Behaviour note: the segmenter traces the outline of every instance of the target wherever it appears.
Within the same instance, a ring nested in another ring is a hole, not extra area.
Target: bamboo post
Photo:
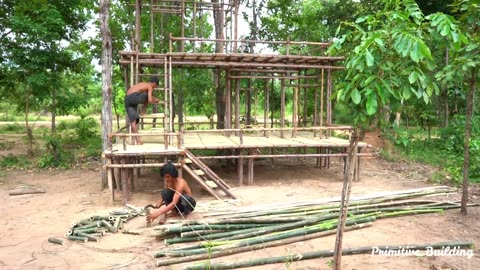
[[[293,128],[292,133],[292,138],[294,138],[296,137],[297,129],[298,109],[298,90],[299,90],[297,86],[295,86],[294,89],[293,104],[292,123]]]
[[[254,159],[253,157],[249,157],[248,160],[248,171],[247,184],[249,185],[253,185],[254,169]],[[253,155],[253,153],[254,149],[249,149],[248,152],[249,155]]]
[[[268,121],[269,119],[268,114],[270,110],[269,109],[269,93],[268,84],[268,80],[265,81],[265,85],[264,92],[265,90],[264,99],[264,128],[267,128],[268,126]],[[268,138],[269,136],[269,135],[268,131],[264,131],[264,136]]]
[[[285,83],[284,79],[281,79],[281,104],[280,127],[283,129],[285,126]],[[283,138],[284,138],[284,132],[282,129],[280,132],[280,137]]]
[[[113,168],[108,168],[108,166],[106,169],[107,171],[107,175],[108,185],[110,196],[109,195],[110,202],[112,205],[114,201],[114,197],[113,180],[113,171],[112,173]],[[106,160],[106,162],[107,166],[110,165],[112,162],[112,157],[108,157]]]
[[[185,36],[185,0],[181,0],[181,37],[183,38]],[[180,42],[180,51],[183,52],[184,52],[184,40],[182,39]]]
[[[196,38],[197,38],[196,29],[196,21],[197,5],[196,0],[193,0],[193,10],[192,14],[193,30],[193,37]],[[193,53],[195,53],[196,47],[195,49],[196,43],[196,41],[194,40],[192,41]]]
[[[237,173],[239,184],[239,186],[243,186],[243,157],[241,155],[241,149],[236,150],[238,151],[239,157],[237,163]]]
[[[168,100],[168,90],[170,77],[167,62],[168,64],[168,59],[166,55],[164,57],[164,78],[163,97],[163,111],[164,115],[163,120],[163,127],[164,131],[166,130],[167,126],[167,120]]]
[[[128,202],[128,183],[128,177],[127,170],[129,169],[122,168],[122,184],[123,198],[123,202],[125,206]],[[126,157],[122,157],[121,161],[123,166],[126,162],[125,161]]]
[[[141,48],[141,0],[136,0],[135,3],[135,50],[136,54],[135,56],[136,60],[135,67],[135,84],[138,83],[139,77],[139,60],[138,56],[140,52]]]
[[[341,196],[340,207],[340,215],[338,223],[337,230],[334,253],[334,260],[333,270],[341,270],[341,260],[343,239],[343,235],[345,227],[345,223],[347,218],[348,213],[348,209],[349,199],[351,191],[351,187],[354,176],[354,174],[357,164],[357,155],[358,137],[356,131],[352,137],[350,145],[349,153],[347,159],[346,172],[344,175],[344,183]]]
[[[240,128],[240,81],[239,79],[235,79],[235,128],[238,129]],[[236,132],[236,136],[239,136],[239,134],[240,133]]]
[[[226,120],[226,129],[231,129],[232,127],[231,122],[232,118],[231,111],[231,93],[231,73],[229,69],[227,69],[225,78],[226,82]],[[226,136],[228,137],[230,136],[230,132],[226,132]]]
[[[322,69],[321,72],[321,85],[320,102],[320,117],[319,121],[321,128],[323,125],[323,119],[324,101],[324,69]]]

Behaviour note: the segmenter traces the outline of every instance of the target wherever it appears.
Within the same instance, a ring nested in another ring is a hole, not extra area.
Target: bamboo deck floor
[[[349,140],[336,137],[314,137],[312,132],[298,132],[296,137],[291,137],[291,133],[286,133],[284,138],[281,138],[279,133],[271,134],[267,137],[256,134],[244,134],[242,137],[242,142],[240,142],[240,137],[234,135],[226,136],[222,134],[202,133],[183,133],[183,145],[179,148],[175,145],[170,145],[165,150],[164,140],[164,136],[145,136],[142,138],[144,145],[126,145],[125,151],[122,143],[116,143],[112,145],[112,150],[106,150],[105,153],[109,155],[123,155],[132,156],[136,155],[140,156],[149,155],[162,155],[177,154],[185,149],[191,150],[238,149],[267,148],[345,148],[349,147]],[[358,148],[368,148],[368,144],[361,142]],[[140,133],[150,133],[147,130]]]

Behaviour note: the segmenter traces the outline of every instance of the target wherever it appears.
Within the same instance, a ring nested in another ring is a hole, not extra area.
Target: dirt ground
[[[63,247],[46,242],[49,237],[62,237],[73,222],[95,214],[106,214],[112,210],[122,208],[120,195],[116,197],[115,205],[109,204],[107,191],[100,190],[100,170],[98,166],[89,169],[57,170],[39,172],[27,171],[5,171],[0,181],[0,214],[3,218],[0,222],[0,269],[146,269],[155,268],[155,260],[152,256],[153,252],[164,248],[164,243],[152,237],[129,235],[118,233],[105,236],[98,242],[78,243],[67,241]],[[379,245],[398,245],[456,241],[473,241],[476,245],[473,258],[440,256],[394,257],[367,255],[343,256],[343,269],[480,269],[480,251],[478,247],[480,240],[480,207],[469,208],[469,215],[465,217],[457,209],[441,214],[429,214],[378,220],[371,227],[345,233],[343,248]],[[277,161],[273,165],[267,160],[256,162],[254,185],[238,187],[235,172],[218,164],[210,164],[211,168],[235,188],[231,190],[240,198],[236,201],[219,202],[214,200],[193,183],[193,189],[198,201],[198,212],[218,207],[231,207],[232,203],[238,205],[254,205],[300,201],[339,196],[342,188],[341,161],[334,160],[330,169],[314,168],[312,159],[296,160]],[[432,186],[426,179],[433,170],[427,166],[388,162],[374,158],[362,161],[361,181],[353,184],[352,195],[388,191],[393,191]],[[286,255],[290,253],[330,249],[334,247],[335,235],[313,240],[215,259],[211,262],[231,262],[243,259]],[[136,184],[136,191],[132,196],[130,203],[137,206],[143,206],[158,200],[158,191],[163,186],[156,172],[144,171]],[[250,269],[332,269],[327,258],[255,267]],[[31,195],[9,196],[9,191],[20,185],[28,185],[45,188],[46,193]],[[478,187],[472,186],[470,192],[470,202],[480,202],[480,192]],[[127,224],[129,228],[145,227],[144,217],[138,217]],[[161,269],[180,269],[187,264],[159,268]]]

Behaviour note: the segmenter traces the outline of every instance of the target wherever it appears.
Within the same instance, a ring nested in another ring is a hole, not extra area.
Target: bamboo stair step
[[[188,158],[184,158],[183,160],[185,164],[191,164],[192,162],[192,160]]]
[[[199,176],[205,175],[204,171],[200,170],[196,169],[198,170],[193,170],[194,173]]]
[[[205,181],[207,185],[211,187],[212,189],[216,189],[218,187],[216,183],[210,180],[206,180],[208,181]]]

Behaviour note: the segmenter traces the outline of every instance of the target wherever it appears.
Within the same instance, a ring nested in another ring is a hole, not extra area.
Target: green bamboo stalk
[[[68,238],[69,240],[78,241],[86,243],[89,240],[85,237],[77,236],[73,236],[72,235],[68,236]]]
[[[262,258],[232,263],[217,263],[213,264],[209,263],[205,263],[189,266],[184,269],[188,270],[192,270],[207,269],[205,268],[218,270],[227,269],[233,269],[245,267],[249,267],[268,264],[290,262],[333,256],[334,250],[323,250],[313,252],[298,254],[291,254],[286,256],[282,256],[266,258]],[[376,247],[380,250],[400,251],[405,250],[425,250],[430,248],[437,249],[443,249],[447,247],[469,249],[473,248],[473,242],[440,242],[442,243],[422,244],[418,245],[384,246],[375,246],[344,249],[342,251],[342,255],[367,254],[373,254]]]
[[[51,237],[49,239],[48,237],[48,242],[60,245],[64,245],[64,241],[63,240]]]
[[[104,216],[94,215],[96,216],[91,216],[89,219],[90,221],[94,221],[99,220],[97,221],[104,220],[109,220],[109,216]]]
[[[272,241],[308,234],[325,231],[336,227],[336,221],[329,221],[327,222],[323,222],[317,225],[313,226],[275,234],[259,237],[255,237],[250,239],[240,240],[241,241],[235,240],[223,242],[204,242],[203,245],[209,248],[202,248],[191,250],[178,250],[180,251],[171,250],[164,252],[160,252],[154,255],[162,253],[170,256],[175,257],[187,256],[217,251],[235,247],[239,247],[247,245],[251,245],[261,243]],[[372,222],[376,219],[373,216],[371,217],[353,218],[347,221],[346,225],[361,224],[361,223]]]
[[[98,238],[93,236],[93,235],[85,233],[77,233],[77,236],[82,237],[84,237],[88,239],[88,241],[93,241],[98,242]]]
[[[179,226],[166,228],[165,231],[167,233],[178,233],[196,230],[220,229],[228,230],[233,229],[242,229],[249,228],[260,227],[263,225],[261,224],[211,224],[213,225],[207,224],[203,224],[199,225]]]
[[[285,239],[252,245],[234,248],[203,254],[174,258],[170,258],[157,261],[157,267],[176,264],[192,261],[207,259],[209,259],[245,252],[277,246],[313,239],[335,234],[337,230],[328,230],[321,232],[299,236]],[[348,231],[367,227],[372,225],[374,223],[371,222],[349,226],[345,227],[345,231]]]
[[[113,227],[110,223],[104,220],[99,221],[101,222],[102,226],[106,227],[110,233],[111,232],[115,233],[117,232],[117,228]]]
[[[92,228],[91,228],[80,230],[75,230],[73,231],[73,235],[78,235],[80,233],[87,233],[85,234],[95,233],[99,231],[99,229],[95,227]]]
[[[198,230],[194,231],[184,232],[179,235],[182,237],[191,237],[195,236],[206,235],[210,234],[217,233],[225,232],[225,230]]]

